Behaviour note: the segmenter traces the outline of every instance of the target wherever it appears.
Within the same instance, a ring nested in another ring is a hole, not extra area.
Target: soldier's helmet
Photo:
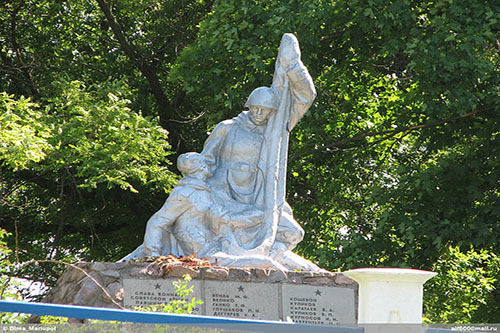
[[[260,87],[253,90],[249,96],[246,103],[245,102],[245,107],[250,108],[250,106],[257,106],[266,107],[274,110],[278,110],[278,102],[274,92],[272,88],[266,87]]]

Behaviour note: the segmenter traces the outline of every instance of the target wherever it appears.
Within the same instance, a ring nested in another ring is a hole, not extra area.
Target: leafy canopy
[[[494,259],[498,254],[500,179],[498,140],[500,92],[499,57],[500,5],[497,1],[331,0],[291,1],[231,0],[219,1],[130,1],[110,2],[103,0],[53,1],[14,1],[0,5],[0,92],[0,130],[0,219],[10,233],[8,244],[22,260],[39,256],[103,260],[118,259],[140,243],[146,221],[160,206],[177,177],[171,162],[179,152],[200,150],[209,130],[219,122],[238,114],[250,92],[258,86],[270,86],[278,44],[284,32],[294,32],[300,41],[303,60],[315,81],[319,98],[292,133],[288,164],[287,197],[307,235],[297,251],[326,269],[345,269],[366,266],[408,267],[439,270],[442,276],[429,291],[436,300],[427,307],[430,320],[490,321],[482,303],[494,307],[499,288]],[[454,275],[448,261],[454,262],[465,275],[469,266],[485,270],[476,276],[480,285],[465,296],[450,290],[461,303],[471,305],[469,314],[439,299],[447,281],[459,282],[463,275]],[[55,276],[59,273],[41,265],[38,271],[23,272],[27,276]]]

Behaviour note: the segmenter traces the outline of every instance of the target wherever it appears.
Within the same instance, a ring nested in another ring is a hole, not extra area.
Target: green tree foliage
[[[45,108],[41,110],[39,105],[30,102],[22,97],[18,101],[4,93],[2,97],[2,149],[3,163],[14,171],[21,169],[29,169],[32,173],[40,174],[57,171],[61,166],[74,168],[74,175],[85,180],[79,187],[95,188],[99,183],[107,183],[109,187],[118,186],[136,192],[132,185],[127,182],[128,178],[134,178],[143,183],[152,182],[165,182],[160,187],[168,187],[169,176],[166,168],[159,165],[168,153],[167,132],[159,126],[151,126],[152,122],[133,112],[128,107],[129,101],[120,96],[126,87],[106,82],[106,86],[93,86],[88,89],[80,82],[76,81],[68,83],[54,81],[58,94],[54,97],[44,101]]]
[[[393,266],[409,263],[425,266],[428,258],[435,258],[441,245],[448,242],[457,243],[461,240],[484,246],[487,241],[482,232],[497,231],[498,216],[493,209],[481,211],[489,216],[481,218],[471,210],[493,205],[498,198],[498,173],[496,133],[499,120],[495,112],[499,97],[498,55],[495,38],[498,31],[498,5],[488,1],[457,4],[446,1],[427,3],[407,1],[350,1],[268,2],[235,0],[220,2],[210,17],[202,23],[199,40],[184,51],[175,73],[193,97],[206,102],[219,119],[236,114],[250,91],[257,86],[270,84],[277,47],[283,31],[295,31],[301,43],[304,62],[316,80],[319,96],[312,110],[306,115],[295,132],[291,151],[288,196],[299,218],[310,232],[303,250],[328,267],[350,267],[389,261]],[[452,187],[465,181],[476,189]],[[461,228],[447,227],[447,223],[456,224]],[[472,228],[478,236],[470,238]],[[441,227],[449,231],[436,233]]]
[[[6,290],[8,284],[9,278],[6,274],[12,265],[8,258],[11,251],[7,246],[6,242],[3,240],[8,234],[5,229],[0,229],[0,286],[0,299],[4,299],[4,294]]]
[[[35,105],[22,96],[18,101],[14,99],[3,91],[0,96],[0,104],[2,108],[2,112],[0,115],[0,153],[3,158],[3,163],[14,170],[24,169],[28,167],[29,163],[38,162],[46,156],[45,152],[50,146],[47,140],[49,133],[47,129],[39,120],[44,116],[40,111],[33,109]]]
[[[237,114],[251,90],[260,85],[270,85],[275,57],[282,33],[289,30],[297,35],[303,51],[303,60],[315,80],[319,95],[312,109],[294,130],[289,161],[288,198],[297,218],[306,230],[306,238],[299,246],[300,253],[330,269],[381,266],[432,269],[435,262],[446,253],[449,246],[474,247],[493,254],[499,251],[499,188],[500,170],[498,145],[500,88],[499,57],[500,6],[495,1],[467,1],[459,3],[445,0],[431,2],[413,1],[306,1],[277,2],[232,0],[219,2],[210,16],[202,23],[198,40],[184,51],[173,74],[183,85],[189,96],[215,111],[206,119],[210,125],[220,120]],[[475,316],[475,320],[488,321],[488,317]],[[499,292],[490,289],[491,296]]]
[[[122,1],[90,0],[66,1],[12,1],[0,5],[1,77],[0,151],[2,162],[0,178],[0,219],[10,233],[9,245],[22,260],[38,256],[109,260],[118,258],[139,243],[147,218],[160,206],[175,177],[164,168],[169,166],[165,134],[157,124],[168,131],[168,141],[174,151],[200,150],[207,133],[216,123],[239,114],[248,94],[256,87],[270,84],[280,38],[284,32],[295,32],[300,42],[304,61],[315,81],[319,97],[291,135],[287,197],[307,235],[297,251],[327,269],[345,269],[366,266],[408,267],[439,270],[444,278],[435,278],[437,284],[458,279],[444,263],[447,258],[461,267],[484,255],[489,263],[499,254],[500,154],[498,147],[500,86],[500,4],[496,1],[337,0],[283,1],[240,0],[208,1]],[[488,320],[486,312],[478,310],[471,316],[442,303],[447,317],[438,317],[440,302],[428,307],[430,320]],[[499,290],[483,287],[462,304],[494,303]],[[58,276],[41,265],[31,276]],[[484,264],[485,278],[497,268],[492,264]],[[431,299],[445,288],[433,287]]]
[[[166,82],[172,65],[182,49],[194,40],[199,22],[211,8],[211,1],[129,1],[109,2],[104,0],[52,1],[14,1],[0,4],[0,210],[0,225],[12,233],[8,238],[14,261],[24,261],[29,259],[98,260],[117,260],[140,243],[146,221],[160,206],[177,178],[171,152],[187,145],[180,130],[189,125],[197,112],[183,106],[183,92],[177,85]],[[26,266],[15,274],[50,284],[55,282],[63,267],[41,264]]]
[[[3,94],[0,109],[4,139],[2,148],[1,207],[2,225],[15,232],[13,246],[17,260],[41,259],[46,258],[70,260],[100,258],[111,260],[120,254],[120,249],[128,246],[122,239],[130,239],[130,230],[137,230],[137,238],[143,230],[143,223],[138,223],[129,216],[138,216],[145,221],[150,214],[152,197],[146,193],[136,194],[140,190],[146,189],[162,198],[177,179],[167,168],[169,149],[166,131],[152,120],[143,117],[128,107],[129,101],[122,96],[128,93],[127,87],[118,83],[103,82],[100,86],[85,87],[80,81],[70,82],[53,82],[58,93],[38,104]],[[34,272],[21,274],[40,274],[37,268]]]
[[[137,311],[156,312],[174,313],[181,314],[191,314],[194,309],[199,305],[203,304],[204,302],[193,297],[189,301],[188,298],[194,291],[194,285],[188,286],[192,279],[189,274],[184,274],[182,280],[178,280],[171,282],[175,288],[176,299],[173,300],[166,304],[161,304],[141,307],[137,306],[133,308]]]
[[[28,1],[14,0],[0,3],[0,57],[2,65],[0,91],[6,91],[11,94],[29,96],[34,100],[54,94],[51,84],[55,80],[81,81],[88,85],[117,79],[127,82],[133,92],[132,109],[141,110],[144,115],[160,116],[162,126],[170,132],[170,141],[178,145],[185,144],[179,129],[179,123],[190,121],[193,113],[183,106],[184,93],[177,85],[166,83],[170,70],[181,50],[192,42],[196,36],[197,26],[211,8],[212,1],[196,0],[156,1],[130,0],[122,1],[94,0],[58,1],[45,0]]]
[[[0,228],[0,301],[5,299],[18,301],[22,299],[15,289],[17,283],[12,281],[12,277],[9,274],[13,266],[9,259],[9,257],[12,251],[8,248],[4,238],[9,235],[6,230]],[[16,324],[25,322],[29,316],[29,315],[17,313],[4,313],[0,313],[0,324]]]
[[[491,292],[500,286],[500,258],[494,254],[485,250],[477,251],[471,250],[462,253],[457,247],[450,247],[437,261],[433,266],[433,270],[439,274],[439,278],[431,280],[426,286],[426,293],[424,293],[424,304],[427,315],[426,321],[431,322],[453,323],[457,322],[468,323],[480,323],[486,321],[497,323],[500,319],[500,306],[495,294]]]

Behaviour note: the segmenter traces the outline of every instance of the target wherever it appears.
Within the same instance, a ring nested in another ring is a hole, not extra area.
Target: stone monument
[[[321,271],[319,267],[291,251],[303,238],[304,232],[293,216],[291,208],[285,200],[285,184],[289,133],[313,103],[316,93],[312,79],[302,61],[298,42],[294,34],[283,34],[275,66],[275,71],[271,87],[259,87],[252,92],[244,105],[250,110],[241,112],[237,117],[219,123],[207,139],[201,153],[186,153],[178,158],[177,164],[184,177],[173,190],[161,209],[153,215],[147,223],[143,244],[122,260],[152,256],[169,255],[182,256],[193,255],[198,258],[207,259],[213,264],[229,267],[247,267],[284,270]]]
[[[279,48],[272,85],[255,89],[250,95],[245,105],[249,110],[241,112],[237,117],[219,123],[207,139],[202,151],[183,154],[178,159],[177,164],[184,177],[173,190],[161,209],[152,216],[147,223],[143,244],[117,263],[82,263],[74,265],[63,274],[54,289],[47,295],[46,302],[105,307],[132,307],[166,303],[176,298],[172,282],[187,274],[193,278],[194,296],[204,301],[203,305],[193,310],[195,314],[254,319],[285,320],[302,323],[333,325],[355,323],[357,319],[357,283],[341,274],[326,271],[291,251],[303,238],[304,232],[293,216],[291,208],[285,199],[285,184],[289,133],[311,106],[316,95],[312,79],[301,60],[298,42],[293,34],[284,34]],[[155,265],[169,258],[198,258],[207,262],[208,266],[180,264],[163,271]]]
[[[203,300],[203,304],[194,308],[192,314],[246,319],[291,321],[296,323],[330,325],[353,324],[357,322],[358,297],[358,285],[352,280],[341,273],[268,270],[256,268],[232,268],[213,266],[174,265],[164,269],[156,263],[161,262],[160,257],[153,262],[147,262],[143,259],[112,263],[95,262],[91,263],[80,263],[73,265],[60,277],[56,285],[47,295],[43,302],[90,306],[129,309],[167,303],[181,298],[175,291],[173,283],[187,274],[193,277],[188,286],[193,286],[193,294],[189,296],[188,300],[192,297]]]

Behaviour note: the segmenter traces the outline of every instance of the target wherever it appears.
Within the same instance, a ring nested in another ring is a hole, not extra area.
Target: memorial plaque
[[[123,279],[124,300],[123,301],[124,307],[128,308],[132,308],[135,306],[148,306],[160,304],[166,304],[174,300],[183,299],[176,294],[173,282],[180,279],[131,279]],[[188,287],[193,286],[193,293],[186,297],[188,302],[194,297],[197,299],[202,299],[201,280],[192,280],[188,283]],[[193,309],[192,314],[202,314],[202,305],[197,305],[195,309]]]
[[[101,307],[116,307],[110,302],[109,295],[127,308],[144,307],[160,304],[167,304],[178,298],[173,282],[179,281],[182,274],[189,274],[194,277],[187,285],[193,288],[193,293],[187,296],[187,302],[194,297],[205,302],[197,306],[192,314],[250,319],[294,321],[298,323],[331,324],[352,324],[356,322],[356,311],[358,295],[358,285],[352,280],[339,273],[284,272],[259,269],[212,267],[207,268],[188,265],[177,265],[166,271],[154,268],[150,262],[96,263],[77,263],[77,268],[70,268],[61,277],[46,298],[47,303],[71,304]],[[91,278],[85,276],[80,270],[86,271],[102,282],[107,292],[97,287]]]
[[[241,282],[232,282],[226,281],[222,282],[216,281],[205,281],[205,292],[206,314],[214,316],[243,318],[267,320],[277,320],[279,317],[278,298],[278,285],[272,284]]]
[[[328,325],[345,324],[350,324],[356,322],[354,310],[355,308],[355,294],[353,289],[346,288],[304,285],[283,284],[282,288],[283,310],[283,320],[289,319],[295,323],[314,324]]]

